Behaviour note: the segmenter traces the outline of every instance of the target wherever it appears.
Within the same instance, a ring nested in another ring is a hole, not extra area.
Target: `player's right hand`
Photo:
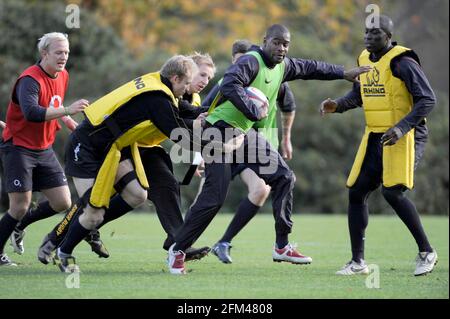
[[[81,99],[76,101],[68,107],[67,107],[69,115],[74,115],[78,113],[83,111],[85,108],[89,106],[89,102],[88,101],[84,99]]]
[[[259,115],[258,119],[260,120],[267,117],[268,115],[268,111],[269,107],[268,103],[265,103],[259,110]]]
[[[0,129],[4,129],[6,127],[6,123],[0,120]]]
[[[358,83],[359,83],[359,75],[365,73],[369,72],[372,68],[371,66],[360,66],[349,70],[345,70],[344,73],[344,79],[351,82]]]
[[[320,106],[320,115],[323,116],[328,113],[333,113],[335,112],[337,108],[337,104],[335,100],[330,100],[332,99],[328,98],[322,102]]]

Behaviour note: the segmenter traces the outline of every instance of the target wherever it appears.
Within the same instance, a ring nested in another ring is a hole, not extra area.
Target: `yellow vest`
[[[197,107],[201,106],[201,98],[199,94],[197,93],[193,93],[192,98],[192,102],[190,103],[194,106],[198,106]]]
[[[148,183],[138,150],[138,142],[150,146],[158,145],[167,138],[149,119],[139,123],[119,136],[114,142],[110,148],[100,169],[95,180],[90,199],[91,206],[99,208],[104,207],[109,207],[110,198],[114,193],[114,183],[121,156],[121,150],[125,147],[130,146],[133,160],[139,183],[145,188],[148,188]],[[95,126],[102,124],[107,117],[112,114],[121,106],[136,96],[145,92],[154,91],[163,91],[176,107],[178,103],[172,92],[161,80],[159,72],[144,75],[125,84],[96,101],[88,107],[84,111],[89,122]]]
[[[413,104],[413,99],[406,87],[404,82],[393,75],[390,65],[392,59],[410,50],[411,49],[396,45],[377,62],[372,62],[369,58],[370,53],[365,49],[358,58],[358,65],[370,65],[373,69],[365,74],[360,75],[361,90],[361,94],[366,123],[365,132],[360,145],[351,171],[347,181],[347,187],[353,186],[358,177],[365,157],[369,134],[372,133],[383,133],[395,125],[411,111]],[[394,146],[383,146],[383,174],[382,178],[384,187],[391,187],[397,185],[404,185],[410,189],[414,186],[414,129],[404,135]]]

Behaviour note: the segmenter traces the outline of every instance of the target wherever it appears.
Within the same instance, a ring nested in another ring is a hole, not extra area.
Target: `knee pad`
[[[132,180],[137,179],[137,176],[135,171],[133,170],[124,175],[114,186],[115,189],[117,193],[121,193],[124,189],[128,183],[130,183]]]

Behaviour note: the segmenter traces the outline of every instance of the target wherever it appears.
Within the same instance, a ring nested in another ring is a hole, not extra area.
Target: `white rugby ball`
[[[265,94],[260,90],[254,87],[247,87],[246,86],[245,91],[248,97],[258,108],[259,109],[263,107],[268,107],[269,103],[267,98]]]

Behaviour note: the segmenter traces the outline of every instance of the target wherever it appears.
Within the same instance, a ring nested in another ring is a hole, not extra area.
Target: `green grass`
[[[448,258],[449,228],[448,217],[424,217],[423,222],[432,243],[439,253],[439,263],[431,275],[415,278],[413,274],[416,249],[415,243],[404,225],[396,216],[371,217],[366,237],[366,259],[368,263],[378,265],[380,270],[380,289],[368,289],[365,284],[366,277],[340,277],[333,274],[350,258],[346,216],[326,216],[298,215],[294,216],[295,225],[290,238],[292,242],[298,242],[302,252],[313,257],[313,264],[306,266],[272,262],[271,251],[274,239],[273,218],[269,215],[259,215],[236,237],[232,251],[233,264],[227,265],[221,263],[212,254],[201,261],[188,263],[189,274],[185,276],[172,276],[167,271],[165,261],[166,255],[161,246],[165,235],[155,215],[145,214],[131,214],[102,228],[102,237],[112,256],[108,259],[98,259],[85,242],[81,243],[74,252],[81,269],[79,289],[66,289],[66,276],[53,265],[44,266],[37,261],[36,252],[42,238],[59,219],[54,217],[29,226],[25,240],[26,253],[22,256],[15,255],[8,244],[6,251],[20,267],[0,267],[0,299],[9,298],[199,298],[294,298],[449,298],[449,265]],[[232,216],[223,214],[217,216],[195,246],[212,245],[221,235]]]

